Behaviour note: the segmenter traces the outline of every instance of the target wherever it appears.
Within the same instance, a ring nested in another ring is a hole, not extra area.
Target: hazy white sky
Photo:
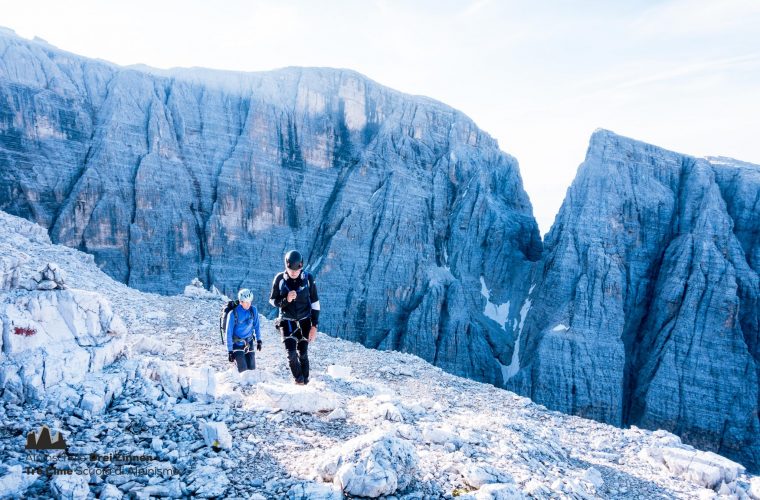
[[[0,23],[27,38],[38,36],[65,50],[126,65],[141,62],[155,67],[196,66],[245,71],[265,70],[288,66],[322,66],[352,68],[383,84],[405,92],[433,97],[465,112],[499,141],[501,148],[516,157],[542,233],[547,232],[582,159],[591,133],[599,127],[692,155],[724,155],[760,164],[760,0],[673,0],[415,1],[318,1],[186,0],[76,1],[0,0]]]

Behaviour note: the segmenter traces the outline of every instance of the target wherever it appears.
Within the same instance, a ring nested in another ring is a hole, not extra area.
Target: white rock
[[[23,253],[15,251],[14,254],[6,254],[0,255],[0,290],[10,290],[19,287],[19,283],[21,274],[21,266],[30,260],[29,256]]]
[[[287,498],[290,500],[342,500],[344,495],[331,484],[311,483],[300,483],[291,487],[287,494]]]
[[[211,465],[201,465],[194,470],[187,478],[187,487],[196,497],[205,498],[219,497],[223,496],[229,485],[230,481],[225,472],[221,469]]]
[[[411,377],[415,376],[411,369],[403,365],[398,367],[396,371],[397,375],[402,376]]]
[[[729,487],[725,482],[721,482],[720,486],[716,488],[716,490],[719,495],[726,496],[731,495],[733,492],[732,488]]]
[[[216,373],[210,366],[197,369],[193,369],[189,371],[189,379],[188,396],[192,401],[209,402],[213,402],[218,397]]]
[[[123,494],[115,485],[107,483],[103,488],[99,496],[99,500],[120,500],[123,498]]]
[[[53,292],[33,292],[15,297],[12,301],[0,305],[0,319],[7,334],[4,339],[2,348],[9,366],[15,366],[21,386],[16,385],[16,377],[11,373],[13,369],[3,368],[10,378],[2,378],[2,388],[16,393],[19,399],[40,399],[44,393],[63,381],[70,385],[80,384],[88,373],[98,371],[115,360],[125,350],[123,334],[126,330],[120,318],[112,312],[110,305],[100,294],[70,289]]]
[[[152,497],[182,498],[182,489],[178,479],[174,479],[160,484],[150,485],[143,488],[138,492],[138,499],[140,495],[144,495]]]
[[[37,289],[43,291],[53,290],[59,287],[58,286],[55,282],[56,281],[48,280],[41,280],[37,285]]]
[[[351,367],[344,366],[338,365],[330,365],[327,369],[327,374],[332,377],[337,379],[338,378],[342,378],[346,379],[351,377],[351,371],[352,373]]]
[[[342,408],[337,408],[334,410],[329,414],[328,414],[326,418],[331,421],[336,420],[342,420],[346,419],[347,415],[345,410]]]
[[[198,281],[196,282],[196,278],[192,283],[184,288],[183,295],[187,297],[203,299],[213,299],[215,300],[219,298],[218,290],[214,288],[210,291],[204,289],[202,282]]]
[[[232,437],[225,423],[223,422],[201,422],[200,427],[200,431],[207,446],[225,449],[230,449],[232,446]]]
[[[485,484],[471,496],[476,500],[516,500],[526,498],[514,483],[507,483],[505,484]]]
[[[547,486],[535,479],[530,479],[523,487],[525,493],[535,498],[549,497],[551,491]]]
[[[285,385],[268,383],[262,383],[258,385],[257,390],[261,397],[267,401],[271,407],[281,409],[287,411],[296,411],[304,413],[313,413],[323,411],[332,411],[338,407],[339,399],[337,394],[327,390],[317,390],[310,386]]]
[[[417,428],[411,425],[407,424],[401,424],[396,427],[396,431],[399,437],[412,441],[418,441],[421,439],[421,435]]]
[[[72,473],[72,475],[55,475],[51,483],[51,489],[57,498],[74,500],[87,497],[90,491],[87,480],[87,476]]]
[[[401,411],[394,404],[388,403],[383,403],[378,406],[374,408],[373,413],[376,417],[395,422],[401,422],[404,420]]]
[[[156,338],[147,336],[136,336],[132,339],[135,341],[132,347],[132,351],[140,353],[145,353],[158,355],[167,354],[170,350],[165,339],[162,341]]]
[[[422,438],[427,442],[437,444],[453,443],[459,441],[457,436],[449,427],[439,427],[430,425],[424,427],[422,431]]]
[[[189,378],[185,370],[180,368],[176,363],[166,362],[161,360],[151,359],[146,363],[140,365],[139,374],[143,379],[148,380],[159,385],[166,394],[171,397],[184,397],[185,391],[189,390]]]
[[[754,500],[760,500],[760,476],[750,478],[750,488],[748,492],[750,497]]]
[[[267,371],[261,369],[251,370],[247,370],[243,372],[239,372],[235,369],[232,375],[233,378],[237,378],[239,384],[247,386],[256,385],[262,383],[271,382],[275,380],[275,378],[273,374]]]
[[[162,320],[167,318],[167,313],[163,311],[159,310],[152,310],[154,311],[149,311],[144,314],[142,318],[149,320]]]
[[[667,431],[659,429],[652,433],[652,437],[656,438],[657,444],[661,447],[677,446],[682,444],[681,439],[677,436]]]
[[[151,449],[156,452],[160,452],[162,450],[163,446],[163,442],[160,438],[156,437],[153,437],[151,441]]]
[[[37,478],[36,476],[23,473],[23,469],[21,465],[6,466],[2,465],[0,469],[0,498],[16,497],[20,498],[24,496],[25,491]]]
[[[511,476],[505,472],[501,471],[490,465],[479,463],[469,463],[461,469],[461,474],[465,482],[472,487],[477,488],[490,483],[512,483],[514,482]]]
[[[88,411],[93,414],[97,414],[102,412],[106,407],[105,394],[100,394],[86,393],[82,398],[80,403],[80,407],[84,410]]]
[[[663,462],[672,473],[703,487],[714,489],[722,482],[730,483],[746,470],[742,465],[714,453],[689,449],[668,447],[660,449]]]
[[[385,433],[379,430],[350,440],[340,447],[329,451],[326,457],[318,467],[318,472],[325,481],[331,481],[340,489],[349,495],[375,497],[392,494],[407,487],[413,479],[418,461],[414,447],[410,442]]]
[[[596,490],[598,490],[604,485],[604,481],[601,472],[592,467],[585,471],[581,477],[581,479],[593,485]]]

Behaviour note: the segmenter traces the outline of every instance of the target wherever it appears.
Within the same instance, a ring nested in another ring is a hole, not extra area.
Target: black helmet
[[[300,270],[303,266],[303,260],[301,254],[295,250],[291,250],[286,253],[284,258],[286,267],[292,270]]]

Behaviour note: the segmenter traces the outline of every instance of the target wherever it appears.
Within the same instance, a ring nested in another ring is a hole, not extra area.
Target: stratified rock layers
[[[430,99],[405,95],[381,86],[356,73],[344,70],[289,68],[273,72],[249,74],[181,70],[160,74],[157,70],[124,68],[62,52],[45,44],[1,34],[0,47],[0,208],[48,227],[52,240],[89,252],[109,275],[143,291],[176,294],[195,278],[231,294],[243,285],[254,290],[256,304],[266,312],[271,279],[282,267],[282,256],[287,249],[300,248],[319,284],[324,329],[371,347],[409,351],[454,373],[501,385],[503,364],[509,364],[514,333],[483,314],[482,275],[494,301],[517,303],[527,291],[526,275],[541,253],[540,235],[514,159],[499,150],[497,143],[462,113]]]
[[[505,385],[549,407],[619,425],[665,428],[700,446],[707,447],[756,467],[760,460],[759,384],[760,280],[760,166],[723,159],[698,159],[669,151],[600,130],[593,135],[585,161],[580,168],[545,243],[544,256],[534,275],[536,286],[529,299],[531,303],[520,338],[520,370]]]

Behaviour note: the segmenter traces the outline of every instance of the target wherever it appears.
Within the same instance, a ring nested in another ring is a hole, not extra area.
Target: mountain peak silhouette
[[[34,431],[30,431],[27,436],[26,449],[42,450],[59,449],[66,449],[66,442],[59,430],[54,441],[52,440],[49,428],[45,425],[43,425],[40,430],[37,436]]]

